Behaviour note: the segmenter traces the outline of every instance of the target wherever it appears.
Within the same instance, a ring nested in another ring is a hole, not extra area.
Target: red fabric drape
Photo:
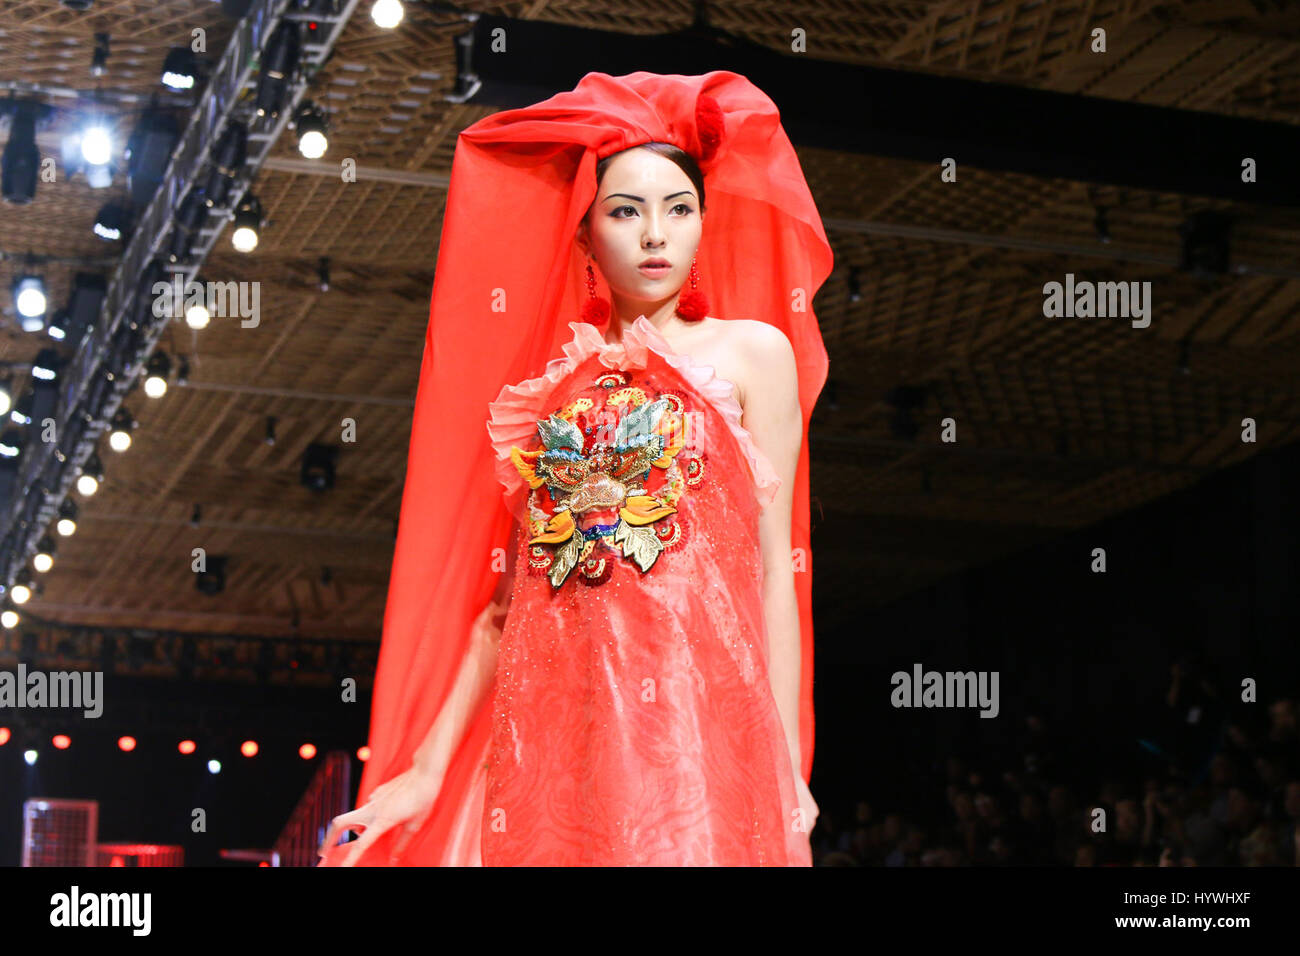
[[[575,88],[533,106],[491,114],[460,133],[454,156],[410,441],[408,465],[376,679],[370,734],[371,757],[363,774],[357,805],[364,804],[375,787],[407,769],[449,693],[468,647],[471,623],[489,602],[498,581],[493,562],[507,546],[511,520],[495,477],[486,425],[487,407],[503,387],[540,374],[568,335],[586,297],[584,259],[573,238],[595,195],[597,160],[649,140],[672,143],[699,157],[703,152],[696,120],[700,94],[708,93],[722,110],[722,144],[701,166],[705,176],[705,220],[697,266],[714,316],[766,320],[788,335],[797,358],[804,433],[793,495],[792,538],[801,629],[802,665],[799,723],[803,778],[809,780],[813,755],[813,646],[807,429],[809,418],[826,378],[827,358],[812,306],[813,295],[832,270],[832,252],[801,169],[771,100],[741,75],[717,70],[700,76],[588,73]],[[489,728],[490,694],[483,701],[452,761],[434,810],[400,855],[391,858],[401,828],[385,833],[358,861],[358,865],[456,865],[474,862],[476,780],[481,782]],[[336,864],[346,844],[327,853],[325,865]]]

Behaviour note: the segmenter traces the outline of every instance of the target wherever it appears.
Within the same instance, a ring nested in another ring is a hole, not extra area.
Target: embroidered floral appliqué
[[[655,390],[647,382],[636,383],[627,371],[607,371],[565,405],[537,423],[538,447],[528,451],[511,445],[510,460],[531,489],[528,499],[530,568],[546,573],[553,587],[558,589],[576,568],[581,582],[597,586],[610,578],[615,561],[631,561],[643,572],[649,572],[662,553],[683,541],[685,523],[678,509],[683,494],[698,484],[703,473],[703,459],[691,449],[690,417],[680,393]]]

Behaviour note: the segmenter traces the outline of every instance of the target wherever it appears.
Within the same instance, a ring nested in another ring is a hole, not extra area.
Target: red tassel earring
[[[706,315],[709,308],[709,302],[706,296],[698,290],[698,272],[696,262],[693,257],[690,275],[690,282],[691,288],[679,294],[676,312],[683,319],[689,321],[701,321]]]
[[[606,326],[610,315],[610,305],[609,300],[596,296],[596,281],[590,258],[586,267],[587,278],[586,279],[589,295],[588,301],[584,304],[581,315],[581,320],[599,327]]]

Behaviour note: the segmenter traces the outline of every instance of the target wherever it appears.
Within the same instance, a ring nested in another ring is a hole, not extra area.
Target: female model
[[[811,754],[811,623],[808,594],[806,429],[826,365],[810,299],[830,268],[829,246],[772,102],[737,74],[717,72],[698,77],[588,74],[575,90],[529,108],[494,114],[462,133],[454,162],[375,697],[371,759],[358,808],[335,819],[324,841],[328,863],[535,865],[811,865],[808,835],[818,811],[806,784]],[[504,490],[505,507],[485,505],[483,484]],[[354,828],[360,839],[332,848],[339,833]],[[477,320],[476,336],[442,332]],[[609,289],[609,300],[595,295],[598,274]],[[496,399],[479,399],[495,375]]]

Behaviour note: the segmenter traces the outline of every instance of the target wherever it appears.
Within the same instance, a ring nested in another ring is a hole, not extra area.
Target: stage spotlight
[[[118,739],[117,745],[123,752],[129,752],[134,750],[137,743],[136,739],[130,736],[123,736]]]
[[[188,47],[175,47],[170,50],[165,59],[161,75],[161,83],[175,90],[188,90],[194,87],[197,77],[197,60],[192,50]]]
[[[110,35],[105,32],[95,32],[95,43],[90,70],[91,77],[103,77],[107,72],[107,62],[110,55]]]
[[[335,463],[338,453],[337,448],[311,442],[304,451],[301,462],[300,483],[315,492],[321,492],[334,486],[335,472]]]
[[[191,188],[177,210],[175,219],[176,223],[169,249],[169,261],[174,263],[182,259],[188,258],[195,234],[202,228],[208,217],[209,211],[202,199],[199,188]]]
[[[401,0],[376,0],[371,9],[371,16],[374,23],[378,26],[385,29],[393,29],[404,19],[404,6]]]
[[[224,590],[225,582],[225,568],[227,557],[208,555],[206,562],[206,570],[196,572],[196,589],[210,596],[220,593]],[[226,666],[230,666],[227,662]]]
[[[482,79],[473,70],[473,29],[454,37],[454,53],[456,65],[456,78],[452,92],[444,94],[448,101],[456,103],[465,103],[479,92],[482,86]]]
[[[32,593],[30,585],[25,578],[20,577],[15,582],[10,592],[11,597],[14,603],[20,606],[25,604],[30,600]]]
[[[246,740],[241,745],[241,753],[246,757],[250,758],[256,755],[259,750],[258,744],[252,740]]]
[[[68,748],[71,742],[70,737],[64,734],[57,734],[52,739],[52,743],[55,748],[63,750]]]
[[[215,759],[210,759],[207,766],[209,773],[214,775],[220,773],[221,769],[221,765],[219,761]]]
[[[196,302],[188,307],[185,316],[187,325],[194,330],[200,330],[205,328],[209,325],[211,316],[209,311],[203,303]]]
[[[362,762],[367,762],[370,758],[372,749],[364,745],[358,749],[356,753],[357,758]]]
[[[295,120],[295,127],[298,139],[298,148],[303,156],[310,159],[318,159],[324,155],[328,148],[326,113],[309,101],[300,107]]]
[[[259,200],[255,197],[246,197],[237,208],[232,235],[232,244],[236,250],[245,253],[250,253],[256,248],[259,242],[262,223],[262,208]]]
[[[16,204],[25,204],[31,202],[35,195],[41,159],[36,143],[35,130],[38,114],[43,114],[44,108],[33,103],[21,102],[10,102],[6,111],[10,113],[9,135],[0,162],[0,193],[5,201]]]
[[[12,407],[12,395],[9,382],[0,383],[0,417],[7,415]]]
[[[128,180],[131,203],[137,209],[146,209],[161,181],[181,132],[171,112],[151,109],[144,112],[129,137],[126,151]]]
[[[128,228],[129,215],[125,207],[116,203],[106,203],[99,211],[92,229],[95,235],[106,240],[113,241],[120,240]]]
[[[58,376],[58,371],[62,363],[58,353],[53,349],[47,348],[40,350],[34,360],[31,371],[33,378],[43,381],[54,381]]]
[[[38,758],[37,750],[29,749],[24,752],[24,760],[29,766],[33,766],[36,762]]]
[[[66,333],[65,340],[68,345],[75,348],[82,340],[89,329],[97,325],[107,291],[107,279],[102,275],[91,273],[77,273],[74,278],[73,289],[67,305]]]
[[[43,317],[47,308],[46,286],[42,277],[31,274],[22,274],[15,277],[12,288],[15,306],[23,321],[24,331],[38,331],[44,326]],[[32,328],[28,328],[27,320],[35,320],[37,324]]]
[[[8,459],[15,459],[20,455],[25,443],[23,433],[18,429],[10,427],[0,437],[0,457]]]
[[[5,745],[9,740],[11,736],[11,733],[8,727],[0,727],[0,746]]]
[[[57,548],[55,540],[47,534],[42,536],[38,543],[37,550],[33,558],[33,566],[39,573],[46,573],[52,568]]]
[[[302,759],[309,760],[313,758],[317,753],[317,749],[312,743],[304,743],[299,749],[299,754]]]
[[[92,120],[83,131],[81,137],[81,151],[83,159],[91,166],[101,166],[107,164],[112,156],[112,141],[111,134],[108,128],[102,121]]]
[[[146,377],[144,383],[144,391],[147,396],[154,399],[162,397],[167,389],[167,379],[171,370],[171,363],[166,354],[160,351],[154,353],[149,359],[145,367]]]
[[[64,308],[60,308],[54,312],[50,318],[48,327],[46,331],[49,337],[57,341],[62,342],[66,339],[67,335],[68,321],[68,311]]]
[[[194,753],[196,749],[196,744],[193,740],[186,739],[178,743],[178,750],[181,754],[186,755]]]
[[[242,123],[232,121],[219,141],[203,192],[208,208],[223,205],[232,183],[246,162],[248,128]]]
[[[33,390],[30,386],[19,398],[10,414],[10,420],[16,424],[22,426],[30,425],[32,418],[31,414],[34,404],[35,395]]]
[[[84,496],[89,497],[95,494],[103,480],[103,470],[101,462],[96,453],[92,453],[87,460],[77,480],[77,490]]]
[[[125,407],[119,407],[111,422],[111,430],[109,438],[109,444],[111,449],[117,452],[123,452],[129,448],[131,443],[131,432],[136,427],[136,423]]]
[[[60,517],[56,524],[56,530],[61,536],[68,537],[75,533],[78,510],[75,502],[70,499],[65,499],[61,504],[59,510]]]
[[[297,21],[284,20],[273,32],[262,57],[255,102],[257,116],[276,118],[282,109],[289,90],[290,79],[298,63],[301,39]]]
[[[11,608],[7,608],[0,612],[0,625],[7,629],[13,629],[18,625],[21,619],[17,612]]]

